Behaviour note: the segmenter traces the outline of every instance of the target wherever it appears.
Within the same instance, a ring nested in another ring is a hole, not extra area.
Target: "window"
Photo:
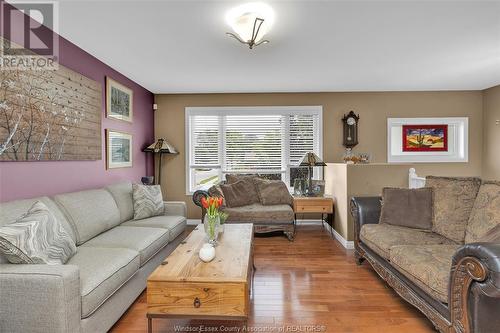
[[[298,177],[305,178],[308,169],[295,167],[306,152],[313,151],[322,158],[322,106],[303,106],[299,107],[190,107],[186,108],[186,126],[187,168],[188,174],[186,188],[189,194],[200,188],[206,188],[222,180],[227,173],[258,173],[272,179],[281,179],[287,183],[289,187],[293,185],[293,180]]]

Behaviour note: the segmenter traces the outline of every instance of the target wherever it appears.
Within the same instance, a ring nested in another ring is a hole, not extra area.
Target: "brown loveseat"
[[[427,177],[426,186],[434,189],[432,231],[380,223],[381,197],[354,197],[351,201],[351,211],[354,218],[356,259],[360,265],[366,259],[374,269],[400,296],[423,312],[440,332],[498,332],[500,328],[500,182],[481,182],[476,178],[461,178]]]
[[[260,179],[269,178],[264,175],[242,175],[228,174],[225,181],[211,187],[207,191],[203,190],[196,191],[193,195],[193,202],[202,209],[202,220],[205,213],[205,211],[201,204],[201,198],[209,196],[224,197],[224,194],[221,188],[225,184],[232,184],[247,179],[245,192],[240,195],[245,196],[255,197],[254,201],[248,204],[236,207],[229,207],[224,204],[221,210],[229,214],[226,223],[253,223],[255,233],[283,232],[286,237],[292,242],[295,234],[295,215],[293,209],[293,198],[287,193],[285,194],[286,198],[282,199],[280,204],[269,204],[266,200],[266,196],[258,195],[254,187],[254,182],[251,180],[256,178]]]

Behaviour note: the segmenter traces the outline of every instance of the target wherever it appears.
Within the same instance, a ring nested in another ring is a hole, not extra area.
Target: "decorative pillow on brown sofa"
[[[461,178],[428,176],[426,179],[426,186],[434,188],[434,215],[432,231],[456,242],[460,243],[464,243],[465,233],[466,227],[477,195],[481,184],[481,180],[475,177]]]
[[[224,195],[225,202],[226,206],[231,207],[239,207],[249,205],[254,203],[258,201],[258,195],[255,189],[253,182],[245,180],[241,180],[231,184],[221,184],[220,187]]]
[[[485,239],[500,239],[500,182],[484,182],[480,188],[476,199],[466,228],[465,243],[479,242],[486,241]]]
[[[259,196],[260,201],[262,205],[272,205],[287,204],[291,206],[293,205],[293,198],[290,194],[286,185],[283,181],[279,180],[267,180],[258,178],[254,178],[254,182]]]
[[[235,183],[235,182],[243,180],[253,181],[254,178],[258,178],[258,175],[256,174],[226,174],[226,183],[229,184]]]
[[[382,194],[383,198],[380,219],[380,223],[382,223],[420,229],[431,230],[432,226],[433,210],[433,188],[410,189],[396,188],[384,188]]]

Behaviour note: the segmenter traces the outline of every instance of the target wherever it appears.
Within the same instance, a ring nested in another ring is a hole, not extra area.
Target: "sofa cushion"
[[[249,205],[258,201],[258,197],[253,183],[249,181],[245,180],[241,180],[230,184],[221,184],[220,187],[224,195],[223,196],[225,203],[227,207],[239,207]]]
[[[480,188],[472,210],[470,218],[468,222],[466,230],[465,243],[469,243],[483,241],[483,237],[500,224],[500,182],[485,182]]]
[[[293,198],[290,194],[286,185],[283,181],[279,180],[270,180],[255,178],[254,180],[255,186],[257,190],[259,200],[261,204],[266,206],[273,205],[279,205],[284,204],[292,206],[293,204]]]
[[[382,195],[382,205],[380,219],[380,223],[384,223],[419,229],[431,230],[432,226],[433,210],[433,188],[408,189],[400,188],[384,188]]]
[[[432,245],[422,246],[402,245],[392,247],[390,251],[390,261],[394,267],[419,287],[436,299],[444,303],[448,303],[448,288],[452,257],[460,245]]]
[[[111,194],[114,198],[120,212],[120,222],[128,221],[128,220],[132,219],[134,214],[132,192],[132,182],[122,182],[105,187]]]
[[[481,183],[480,178],[457,178],[428,176],[426,179],[426,186],[434,188],[434,218],[432,231],[457,242],[464,243],[465,235],[465,231],[470,214]]]
[[[76,235],[76,244],[80,245],[99,234],[119,224],[120,222],[120,212],[112,195],[106,189],[92,190],[55,195],[54,199],[62,210],[73,227]]]
[[[173,240],[178,236],[185,230],[187,222],[185,217],[179,216],[157,216],[149,218],[140,220],[132,220],[122,223],[121,226],[140,227],[161,228],[170,230],[169,238],[169,242]]]
[[[119,248],[79,247],[78,246],[77,252],[68,262],[69,265],[75,265],[79,267],[80,275],[80,288],[82,312],[81,317],[84,318],[88,317],[139,270],[140,260],[138,252],[130,249]]]
[[[393,246],[400,245],[438,245],[442,244],[451,245],[455,245],[456,243],[438,234],[423,230],[385,224],[368,224],[362,226],[360,234],[361,241],[370,247],[375,252],[388,260],[390,256],[390,251]]]
[[[271,224],[275,224],[292,223],[294,220],[294,213],[292,208],[288,205],[280,205],[266,206],[259,204],[254,204],[246,206],[233,208],[225,208],[223,211],[229,214],[227,222],[250,222],[258,224],[260,223]]]
[[[136,220],[160,215],[164,214],[164,204],[160,185],[150,185],[132,184],[133,193],[132,191],[133,198],[134,218]]]
[[[46,205],[38,200],[27,212],[11,223],[0,227],[0,249],[11,263],[20,264],[64,264],[76,251],[75,243],[52,213],[49,210]]]
[[[170,231],[166,229],[158,228],[140,227],[122,226],[118,226],[90,240],[81,246],[84,247],[126,248],[137,251],[140,255],[140,263],[141,267],[152,257],[164,247],[168,244]]]

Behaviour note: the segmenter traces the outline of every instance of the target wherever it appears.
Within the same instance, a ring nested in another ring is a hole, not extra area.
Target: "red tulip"
[[[204,197],[201,198],[201,203],[204,208],[207,209],[209,205],[206,198]]]

